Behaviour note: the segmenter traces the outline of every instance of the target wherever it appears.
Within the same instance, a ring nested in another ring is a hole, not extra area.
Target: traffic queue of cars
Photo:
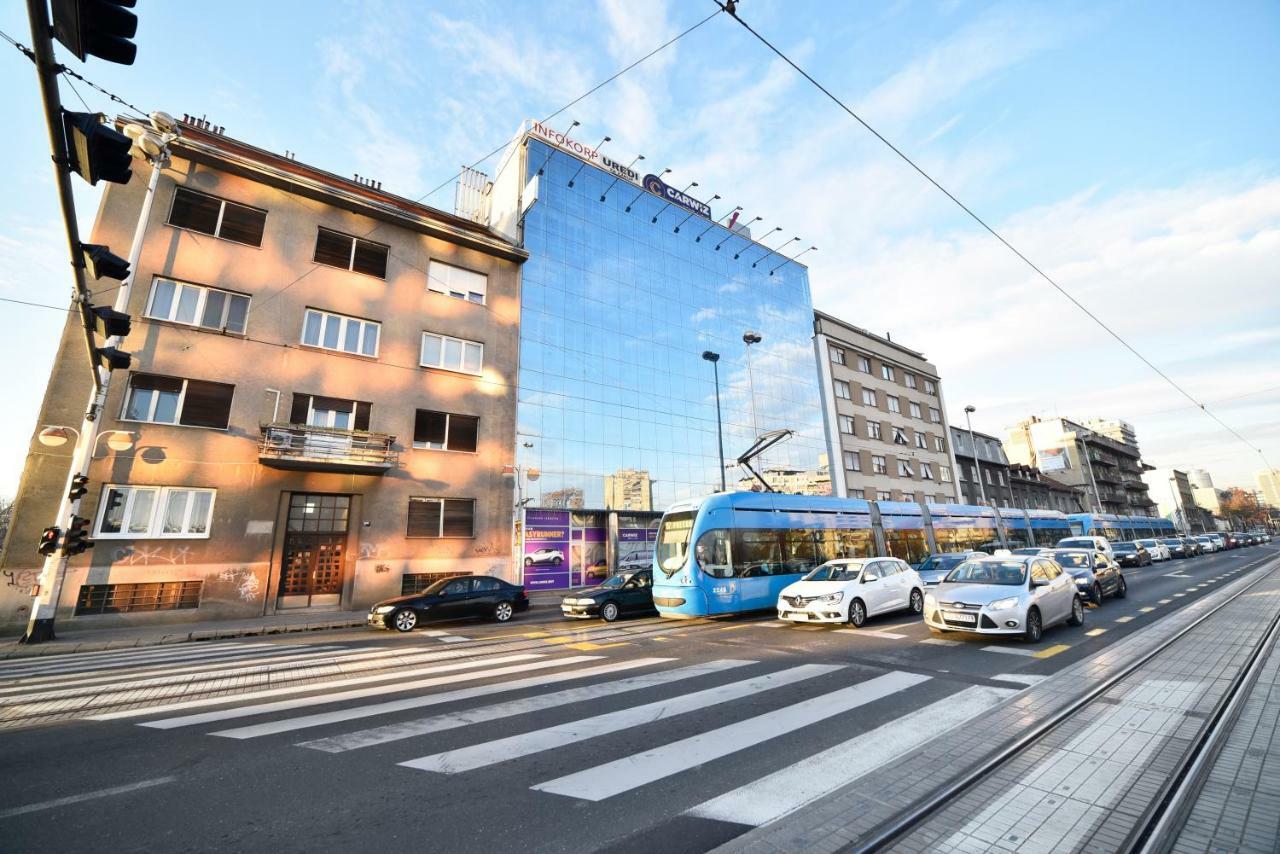
[[[922,616],[931,632],[1018,636],[1032,643],[1040,639],[1044,630],[1060,623],[1081,625],[1086,604],[1100,607],[1106,597],[1125,598],[1128,589],[1123,569],[1272,541],[1270,534],[1226,532],[1186,537],[1149,538],[1116,543],[1094,536],[1063,538],[1054,549],[1037,547],[932,554],[916,567],[892,557],[844,558],[827,561],[781,590],[776,606],[778,619],[793,623],[844,624],[861,628],[870,617],[902,610]],[[524,588],[489,576],[459,576],[439,580],[420,592],[381,601],[370,608],[366,624],[407,633],[427,621],[484,618],[504,623],[531,606]],[[652,568],[636,559],[593,586],[571,592],[561,600],[561,613],[565,618],[613,621],[629,615],[654,615]],[[548,549],[530,554],[525,563],[563,561],[562,553]]]

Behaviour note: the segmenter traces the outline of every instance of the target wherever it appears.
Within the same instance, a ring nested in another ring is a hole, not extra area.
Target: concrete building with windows
[[[1194,491],[1188,474],[1184,471],[1173,468],[1151,468],[1142,475],[1149,488],[1149,494],[1156,503],[1159,515],[1172,521],[1179,531],[1186,533],[1205,531],[1203,515],[1195,500]]]
[[[1016,463],[1009,465],[1009,475],[1014,507],[1056,511],[1068,514],[1085,512],[1087,507],[1082,489],[1069,486],[1041,472],[1033,467]]]
[[[961,499],[964,504],[1004,507],[1025,506],[1017,504],[1014,499],[1009,463],[999,438],[973,430],[973,442],[967,429],[953,426],[949,429],[956,462],[957,481],[961,490]]]
[[[383,192],[374,182],[349,180],[233,139],[203,124],[185,123],[170,166],[163,171],[145,232],[128,310],[134,325],[124,344],[133,364],[113,374],[100,429],[130,436],[132,448],[122,451],[101,442],[96,446],[81,514],[92,519],[95,548],[71,560],[57,619],[109,623],[253,616],[288,608],[357,608],[416,587],[440,573],[509,574],[514,483],[501,470],[513,462],[522,251],[484,225]],[[23,625],[41,562],[34,548],[40,530],[54,519],[73,443],[50,449],[33,435],[2,568],[16,583],[0,589],[0,625]],[[79,426],[90,381],[76,319],[68,319],[37,425]],[[129,184],[107,186],[90,240],[127,255],[151,167],[138,160]],[[90,288],[110,290],[116,283],[101,281]]]
[[[1058,481],[1084,492],[1088,511],[1126,515],[1155,515],[1156,506],[1149,496],[1149,488],[1142,476],[1150,467],[1143,462],[1136,445],[1106,437],[1079,423],[1063,417],[1041,419],[1033,416],[1007,429],[1003,445],[1010,462],[1034,467]]]
[[[652,481],[647,470],[621,469],[606,477],[605,492],[605,508],[612,510],[624,510],[651,511],[655,509],[652,502]]]
[[[822,312],[814,312],[814,339],[831,462],[831,481],[833,494],[875,500],[953,502],[960,496],[954,474],[956,462],[949,436],[938,370],[920,353]]]
[[[1094,417],[1084,420],[1084,426],[1098,434],[1118,443],[1130,446],[1135,450],[1139,450],[1135,427],[1129,422],[1116,418]]]
[[[1280,508],[1280,469],[1261,469],[1256,474],[1257,487],[1260,494],[1260,498],[1262,502],[1274,508]]]

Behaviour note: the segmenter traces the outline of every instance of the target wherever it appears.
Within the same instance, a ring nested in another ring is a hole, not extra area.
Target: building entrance
[[[340,606],[344,577],[344,561],[347,538],[350,497],[343,495],[315,494],[292,494],[284,543],[277,603],[277,609],[308,608],[336,608]]]

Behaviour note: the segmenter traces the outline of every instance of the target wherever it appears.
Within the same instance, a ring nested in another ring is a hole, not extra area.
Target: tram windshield
[[[669,579],[685,565],[693,527],[695,515],[693,511],[670,513],[662,521],[659,531],[656,549],[656,558],[658,566]]]

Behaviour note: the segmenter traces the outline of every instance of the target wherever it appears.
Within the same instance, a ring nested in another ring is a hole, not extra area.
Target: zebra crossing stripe
[[[895,671],[830,693],[591,768],[532,786],[531,789],[592,801],[603,800],[811,725],[926,682],[930,676]]]
[[[398,723],[304,743],[300,746],[332,753],[347,751],[473,724],[526,714],[531,712],[652,687],[756,663],[748,660],[719,660],[685,667],[531,697],[460,712]],[[669,658],[648,658],[607,665],[539,679],[519,680],[526,684],[508,683],[499,687],[504,690],[527,687],[673,661]],[[403,703],[412,702],[423,705],[415,700],[384,704],[396,711],[408,707]],[[212,734],[233,737],[250,737],[233,730]],[[302,724],[307,726],[333,722],[327,719]],[[473,689],[456,693],[475,697]],[[331,717],[317,714],[316,719]],[[341,716],[346,710],[331,714]]]
[[[0,678],[7,678],[6,674],[13,669],[23,670],[38,666],[51,666],[87,662],[91,663],[141,655],[152,655],[160,653],[177,654],[228,648],[236,649],[270,645],[263,642],[248,643],[237,641],[214,643],[209,642],[191,643],[182,643],[159,646],[135,647],[79,653],[46,655],[35,657],[22,657],[7,661],[0,662]]]
[[[406,767],[443,773],[457,773],[534,754],[543,751],[720,704],[840,670],[842,665],[807,664],[692,693],[491,741],[473,746],[426,756],[400,763]]]
[[[914,711],[872,730],[692,808],[685,814],[733,823],[759,826],[782,817],[856,780],[913,749],[980,715],[1020,689],[974,686]]]
[[[187,661],[221,659],[261,653],[263,649],[273,646],[269,644],[254,644],[231,648],[153,652],[120,658],[105,659],[91,662],[45,662],[40,665],[31,665],[23,669],[12,669],[0,673],[0,679],[10,679],[32,676],[61,675],[69,673],[146,666],[154,664],[163,664],[173,661]]]

